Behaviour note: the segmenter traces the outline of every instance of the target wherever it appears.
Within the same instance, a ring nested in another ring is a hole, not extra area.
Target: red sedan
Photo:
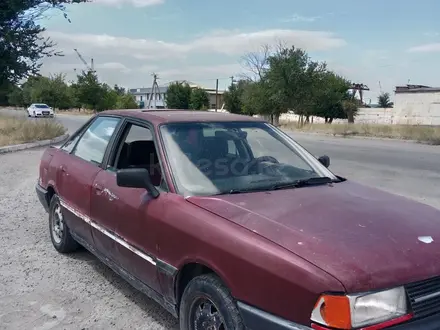
[[[37,191],[40,201],[49,213],[49,227],[53,246],[61,253],[71,253],[82,245],[134,286],[152,298],[179,319],[182,330],[361,329],[440,329],[440,211],[425,205],[357,184],[336,175],[329,171],[329,157],[315,158],[281,130],[259,119],[245,116],[200,111],[157,110],[137,111],[124,110],[103,112],[92,118],[59,148],[48,148],[42,156]]]

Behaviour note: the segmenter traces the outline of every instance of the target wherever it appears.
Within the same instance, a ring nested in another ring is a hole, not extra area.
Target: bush
[[[55,120],[49,119],[45,119],[29,120],[25,118],[18,118],[0,115],[0,146],[5,146],[50,139],[60,136],[66,133],[66,128],[61,124]]]

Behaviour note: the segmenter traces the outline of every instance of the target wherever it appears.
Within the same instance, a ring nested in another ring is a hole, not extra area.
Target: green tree
[[[191,109],[200,110],[205,110],[209,108],[210,103],[209,99],[209,95],[204,89],[200,88],[194,88],[196,89],[192,89],[190,99],[190,107]]]
[[[358,100],[352,95],[348,93],[347,92],[347,97],[346,99],[342,101],[342,106],[343,110],[345,113],[348,120],[348,123],[354,123],[355,117],[356,116],[358,111],[361,104],[360,100]]]
[[[231,113],[242,114],[240,113],[251,115],[255,114],[255,112],[248,108],[251,112],[246,112],[243,108],[243,94],[247,86],[252,83],[248,80],[243,79],[234,84],[232,84],[224,94],[224,100],[226,109]]]
[[[65,76],[62,74],[58,74],[50,77],[38,76],[30,77],[23,85],[22,98],[24,104],[28,105],[32,103],[45,103],[55,108],[62,109],[67,109],[71,107],[72,103],[72,99],[69,86],[65,83]]]
[[[77,76],[76,91],[76,96],[79,102],[82,106],[95,111],[102,111],[106,101],[102,100],[106,97],[105,93],[107,92],[99,82],[96,74],[92,72],[81,72],[83,73]]]
[[[165,95],[165,99],[168,109],[189,109],[190,105],[191,97],[191,88],[188,83],[174,82],[169,85],[167,91]]]
[[[268,57],[269,67],[264,77],[268,82],[268,86],[271,91],[271,97],[276,99],[276,103],[281,106],[276,110],[278,114],[293,110],[296,114],[307,117],[313,114],[315,107],[316,97],[316,93],[319,88],[319,79],[322,73],[326,71],[326,64],[312,61],[304,50],[293,47],[290,48],[280,47],[277,52]]]
[[[116,84],[114,86],[114,90],[116,91],[118,95],[125,95],[126,93],[126,92],[125,88],[121,87]]]
[[[17,86],[13,86],[11,89],[11,90],[7,97],[8,97],[8,104],[12,106],[20,107],[24,107],[25,106],[24,101],[24,97],[22,88]]]
[[[268,81],[260,80],[260,81],[248,83],[245,87],[242,94],[241,99],[241,104],[243,113],[252,115],[257,114],[270,116],[271,123],[274,124],[275,117],[277,117],[280,112],[281,105],[276,97],[274,97]]]
[[[134,95],[127,93],[126,93],[122,95],[119,95],[116,107],[118,109],[135,109],[139,107],[135,99]]]
[[[0,8],[0,91],[31,75],[37,74],[41,66],[40,60],[45,57],[62,55],[54,50],[55,44],[49,39],[41,35],[46,29],[37,23],[47,10],[55,8],[64,11],[66,4],[85,2],[88,0],[23,0],[19,1],[15,0],[2,0]],[[67,19],[67,14],[63,14]]]
[[[117,92],[108,85],[106,84],[100,84],[100,93],[101,97],[99,101],[95,110],[99,112],[106,110],[116,109],[119,98],[120,97]]]
[[[350,87],[350,82],[344,78],[330,71],[322,73],[318,80],[319,88],[316,88],[316,97],[314,110],[312,115],[325,118],[325,123],[332,123],[333,119],[347,119],[347,114],[343,106],[343,102],[350,99],[348,91]]]
[[[392,108],[394,104],[391,101],[390,94],[385,92],[382,92],[378,97],[378,103],[379,107],[384,108]]]

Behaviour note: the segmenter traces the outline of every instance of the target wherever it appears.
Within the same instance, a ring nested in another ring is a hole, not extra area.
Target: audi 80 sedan
[[[61,253],[70,253],[82,246],[90,251],[127,281],[150,297],[179,319],[181,330],[364,329],[429,330],[440,329],[440,211],[432,207],[353,182],[334,174],[328,168],[330,158],[313,156],[281,130],[258,118],[213,112],[174,110],[126,110],[103,112],[93,117],[61,146],[46,149],[42,156],[36,190],[40,201],[48,212],[50,236],[55,249]]]

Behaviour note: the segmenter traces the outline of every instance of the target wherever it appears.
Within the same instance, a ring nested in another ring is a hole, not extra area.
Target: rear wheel
[[[180,330],[197,330],[201,329],[208,330],[245,330],[244,325],[236,304],[229,291],[219,278],[213,274],[209,274],[196,277],[190,281],[183,293],[180,305]]]
[[[78,249],[79,245],[70,234],[70,231],[64,219],[60,202],[59,197],[55,194],[51,200],[49,214],[49,227],[51,239],[53,245],[58,252],[63,253],[68,253],[76,251]]]

